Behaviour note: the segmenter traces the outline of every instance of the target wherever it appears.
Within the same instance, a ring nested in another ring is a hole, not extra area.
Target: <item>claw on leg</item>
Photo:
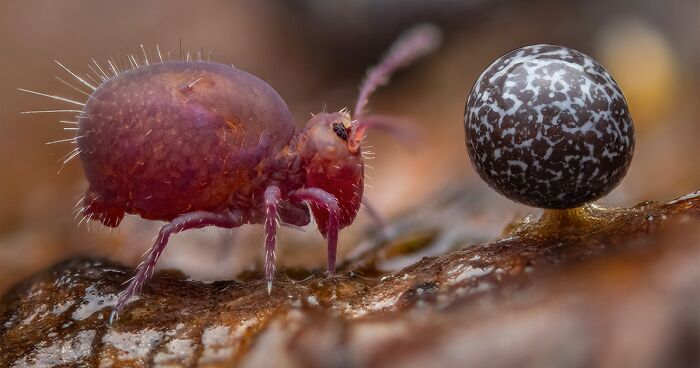
[[[129,282],[128,286],[123,291],[119,293],[117,303],[113,306],[109,321],[111,325],[118,317],[119,312],[125,308],[140,291],[144,284],[146,284],[153,274],[156,264],[166,245],[171,235],[186,230],[211,226],[215,226],[225,228],[233,228],[241,225],[241,218],[238,214],[230,213],[220,214],[208,212],[198,211],[179,216],[167,224],[162,227],[153,247],[147,252],[143,261],[136,269],[135,275]]]
[[[326,238],[328,243],[327,247],[328,251],[328,270],[331,274],[335,272],[336,257],[338,238],[340,228],[338,219],[339,207],[337,200],[333,195],[320,188],[304,188],[293,192],[289,199],[297,202],[306,201],[311,202],[320,207],[325,208],[328,212],[328,218],[326,228],[322,235]]]
[[[266,212],[265,227],[265,275],[267,282],[267,286],[268,296],[271,292],[275,269],[275,259],[276,233],[278,225],[277,216],[277,207],[281,196],[280,189],[276,186],[271,186],[266,189],[264,197],[265,199],[265,208]]]

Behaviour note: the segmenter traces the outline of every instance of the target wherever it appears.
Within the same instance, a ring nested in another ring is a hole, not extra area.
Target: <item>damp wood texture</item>
[[[542,220],[512,224],[498,240],[479,243],[471,229],[485,203],[471,199],[490,196],[485,189],[444,190],[445,195],[417,211],[388,222],[393,241],[369,234],[362,249],[339,265],[338,272],[330,277],[320,269],[279,269],[278,284],[268,297],[264,279],[256,272],[239,275],[235,281],[197,282],[176,271],[160,270],[115,325],[105,323],[124,283],[130,276],[130,267],[95,259],[71,259],[41,272],[17,285],[0,302],[0,365],[17,367],[53,364],[107,366],[276,366],[309,367],[338,366],[419,367],[428,364],[447,367],[470,366],[519,367],[552,366],[692,366],[698,364],[697,306],[700,301],[700,196],[698,192],[667,202],[646,202],[627,209],[592,208],[585,213],[548,213]]]

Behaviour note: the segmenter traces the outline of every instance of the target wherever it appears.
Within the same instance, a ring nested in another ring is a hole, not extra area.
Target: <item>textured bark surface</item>
[[[468,196],[458,190],[390,224],[393,241],[370,239],[330,277],[317,270],[281,269],[270,297],[260,273],[241,274],[236,281],[198,282],[172,271],[161,271],[112,327],[105,323],[117,293],[131,274],[130,268],[95,259],[69,259],[26,280],[8,292],[0,303],[0,366],[75,365],[114,366],[228,366],[234,363],[246,367],[271,366],[311,367],[334,366],[422,367],[479,366],[510,367],[582,366],[689,367],[700,363],[700,192],[666,203],[648,202],[629,209],[610,210],[592,209],[591,216],[567,222],[555,216],[546,217],[548,222],[522,222],[505,238],[492,242],[473,245],[476,231],[462,231],[478,227],[478,215],[470,211]],[[443,255],[422,258],[437,251]]]

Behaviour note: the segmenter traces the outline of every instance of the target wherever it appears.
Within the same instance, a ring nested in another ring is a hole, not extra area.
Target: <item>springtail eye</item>
[[[349,140],[348,139],[348,133],[345,127],[342,123],[336,122],[337,123],[333,123],[332,128],[336,135],[345,141]]]

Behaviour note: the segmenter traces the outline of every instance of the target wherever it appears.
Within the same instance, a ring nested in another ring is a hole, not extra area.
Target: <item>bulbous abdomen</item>
[[[190,211],[221,211],[231,206],[231,198],[237,196],[251,196],[260,189],[268,161],[288,143],[294,134],[292,117],[285,103],[269,85],[251,74],[221,64],[201,62],[170,62],[152,65],[127,72],[104,82],[91,96],[80,119],[78,144],[81,160],[90,186],[85,199],[86,214],[110,226],[117,226],[124,212],[138,214],[145,218],[167,220]]]

